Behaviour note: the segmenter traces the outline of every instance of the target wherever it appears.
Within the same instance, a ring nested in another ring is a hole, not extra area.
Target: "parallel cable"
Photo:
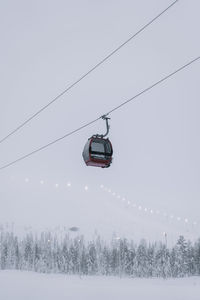
[[[143,90],[139,93],[122,103],[111,110],[105,114],[105,116],[112,113],[113,112],[125,105],[136,98],[150,90],[154,87],[158,85],[164,81],[171,77],[182,70],[190,65],[200,59],[200,56],[192,60],[178,69],[168,75],[164,77],[160,80],[153,84],[147,88]]]
[[[106,61],[117,52],[124,46],[127,44],[138,35],[143,31],[150,25],[179,1],[180,0],[176,0],[170,5],[155,17],[145,25],[138,31],[129,38],[114,50],[98,63],[82,76],[54,98],[48,103],[27,119],[12,131],[10,133],[0,140],[0,144],[6,140],[12,135],[14,134],[28,123],[38,115],[46,109],[75,86],[86,77]]]
[[[146,88],[134,96],[127,100],[123,102],[119,105],[115,107],[111,110],[102,116],[106,116],[112,113],[123,106],[129,103],[148,91],[152,89],[156,86],[160,84],[176,74],[177,73],[186,68],[195,62],[200,59],[200,56],[199,56],[174,71],[161,79],[150,86]],[[45,145],[21,157],[11,162],[0,167],[0,171],[26,158],[31,156],[36,153],[56,143],[83,129],[96,122],[102,118],[103,117],[101,116],[89,122],[70,132],[61,137],[60,137]]]
[[[4,169],[24,159],[29,157],[38,152],[43,150],[48,147],[56,143],[73,134],[77,132],[94,123],[100,119],[102,118],[100,117],[99,117],[94,120],[87,123],[72,131],[68,133],[61,137],[60,137],[53,141],[37,149],[36,149],[29,153],[9,163],[1,167],[0,166],[0,170]]]

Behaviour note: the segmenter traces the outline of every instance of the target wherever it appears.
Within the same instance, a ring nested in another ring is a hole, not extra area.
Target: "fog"
[[[199,74],[200,66],[198,61],[189,67],[117,111],[110,115],[110,137],[114,150],[114,160],[110,168],[104,169],[85,166],[82,157],[82,150],[88,138],[94,133],[105,133],[105,122],[101,120],[79,132],[40,152],[0,172],[0,221],[5,222],[13,222],[28,225],[54,226],[62,224],[68,226],[79,225],[91,229],[104,222],[107,229],[110,222],[118,228],[136,217],[133,211],[114,201],[112,195],[100,188],[100,184],[138,205],[188,219],[190,223],[199,222],[200,196],[199,182],[200,176],[200,149],[199,134],[200,122],[199,115],[200,103]],[[2,1],[0,13],[1,24],[0,71],[1,88],[0,93],[0,138],[2,138],[66,88],[169,5],[172,1],[165,0],[137,1],[128,0],[90,1],[24,1]],[[200,25],[199,13],[200,5],[198,0],[181,0],[155,22],[70,91],[15,134],[0,145],[0,166],[8,163],[100,116],[199,55],[200,51],[199,31]],[[103,220],[106,213],[107,221]],[[71,187],[67,186],[70,181]]]

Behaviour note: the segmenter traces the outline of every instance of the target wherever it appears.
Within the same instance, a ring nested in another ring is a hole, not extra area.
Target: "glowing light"
[[[86,186],[84,187],[85,191],[88,191],[88,186]]]
[[[43,185],[44,184],[44,180],[40,180],[40,184]]]
[[[135,208],[141,211],[148,212],[151,214],[156,214],[165,217],[170,223],[170,218],[171,220],[173,219],[178,221],[182,221],[185,223],[190,223],[188,219],[175,216],[173,213],[169,214],[158,209],[156,210],[155,208],[155,210],[145,207],[143,208],[140,204],[139,206],[132,202],[127,200],[126,197],[120,196],[117,192],[113,192],[110,188],[106,187],[102,184],[99,186],[105,191],[109,193],[113,196],[121,200],[119,201],[124,202],[125,205]],[[192,222],[191,220],[191,224],[193,225],[197,225],[198,223],[196,222]],[[86,192],[88,190],[88,186],[86,186],[84,188]],[[70,187],[72,183],[68,183],[67,186]],[[41,185],[42,184],[45,182],[41,181]],[[165,231],[163,234],[166,235]]]
[[[55,187],[58,188],[59,186],[58,182],[57,184],[56,182]]]
[[[28,183],[29,182],[29,178],[25,178],[25,182]]]
[[[67,184],[67,187],[71,187],[71,183],[69,181]]]
[[[50,240],[48,238],[48,243],[50,243]]]

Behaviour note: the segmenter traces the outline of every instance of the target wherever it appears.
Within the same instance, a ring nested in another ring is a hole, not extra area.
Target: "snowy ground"
[[[69,276],[54,274],[40,274],[31,272],[11,271],[0,271],[0,299],[3,300],[46,300],[69,300],[113,300],[133,300],[131,299],[139,300],[170,300],[195,300],[200,299],[200,277],[196,277],[179,279],[170,279],[166,280],[160,279],[139,279],[108,277],[84,277],[80,278],[76,276]]]

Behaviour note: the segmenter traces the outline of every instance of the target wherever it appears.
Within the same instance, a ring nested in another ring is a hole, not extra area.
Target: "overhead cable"
[[[45,110],[51,105],[55,102],[81,81],[106,61],[123,47],[127,44],[143,31],[155,21],[162,15],[178,2],[180,0],[176,0],[160,13],[150,21],[134,34],[127,39],[126,41],[121,44],[109,54],[93,67],[73,83],[54,98],[48,103],[44,106],[42,107],[36,112],[18,126],[3,138],[0,141],[1,144],[3,142],[18,131],[33,119]]]
[[[150,86],[143,90],[139,93],[127,100],[122,103],[109,111],[105,116],[110,114],[120,108],[136,98],[147,92],[147,91],[152,89],[154,87],[160,84],[161,83],[174,75],[187,67],[193,63],[200,59],[200,56],[192,60],[178,69],[166,76],[161,79]]]
[[[177,73],[188,67],[200,59],[200,55],[198,57],[192,60],[187,63],[161,79],[143,90],[129,99],[123,102],[109,111],[105,114],[103,116],[105,116],[112,113],[118,109],[134,100],[140,96],[168,79],[173,76]],[[102,116],[101,116],[89,122],[66,134],[39,148],[23,156],[22,156],[15,160],[0,167],[0,170],[2,170],[22,160],[23,160],[52,145],[81,130],[96,122],[102,118]]]

